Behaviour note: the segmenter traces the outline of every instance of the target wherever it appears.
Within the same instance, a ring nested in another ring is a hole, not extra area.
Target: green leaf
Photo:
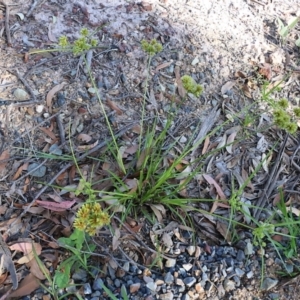
[[[298,39],[297,39],[295,43],[296,45],[296,46],[300,47],[300,38]]]
[[[60,270],[56,270],[55,275],[55,283],[57,284],[58,288],[64,288],[68,286],[69,284],[70,276],[71,264],[66,264],[63,269],[61,267]]]
[[[121,290],[121,295],[123,298],[123,300],[129,300],[127,293],[127,291],[125,285],[122,285]]]
[[[291,20],[288,24],[289,31],[290,30],[291,30],[295,27],[299,20],[299,17],[295,17],[295,18]]]

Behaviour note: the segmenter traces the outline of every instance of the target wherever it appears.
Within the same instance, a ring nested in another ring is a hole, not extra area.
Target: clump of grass
[[[262,95],[261,100],[269,105],[272,109],[271,113],[272,113],[274,120],[274,124],[278,126],[279,128],[284,130],[291,134],[293,134],[297,131],[298,127],[297,122],[300,117],[300,108],[295,108],[291,109],[290,106],[291,106],[288,100],[284,98],[277,100],[272,97],[272,93],[280,90],[279,84],[269,89],[269,83],[265,82],[262,87]]]
[[[203,90],[203,87],[195,82],[195,81],[192,77],[188,75],[185,75],[181,77],[182,82],[184,87],[186,91],[192,94],[197,97],[198,97],[202,94]]]
[[[153,39],[150,41],[142,40],[141,42],[141,46],[144,51],[150,56],[152,56],[162,51],[163,50],[163,46],[158,42],[154,39]]]

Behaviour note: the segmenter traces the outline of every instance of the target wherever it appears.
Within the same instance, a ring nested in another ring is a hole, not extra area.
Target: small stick
[[[39,0],[34,0],[34,1],[31,7],[27,13],[26,16],[27,18],[30,17],[33,11],[36,7],[38,4],[42,4],[45,0],[37,1]]]
[[[9,25],[9,5],[5,2],[2,1],[1,3],[5,6],[6,13],[5,16],[5,29],[6,33],[7,41],[8,46],[11,47],[12,45],[11,41],[11,37]]]
[[[33,91],[27,81],[22,77],[17,69],[15,70],[17,71],[13,71],[9,70],[9,72],[16,76],[23,84],[26,88],[28,91],[30,95],[33,100],[33,101],[37,101],[36,98],[36,97]]]

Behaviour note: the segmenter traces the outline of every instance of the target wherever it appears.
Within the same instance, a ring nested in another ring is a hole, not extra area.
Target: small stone
[[[239,240],[235,245],[235,247],[241,250],[244,250],[246,246],[246,242],[242,240]]]
[[[186,250],[191,257],[195,252],[196,250],[196,247],[194,246],[188,246],[186,249]],[[185,143],[187,140],[187,138],[183,135],[179,141],[181,143]],[[182,141],[182,138],[184,138],[184,141]]]
[[[178,278],[177,278],[175,282],[175,284],[180,286],[184,286],[184,283],[182,279]]]
[[[77,270],[77,271],[73,273],[72,278],[72,279],[80,281],[84,281],[82,282],[86,281],[87,276],[87,272],[85,270],[81,269]]]
[[[237,261],[241,261],[245,260],[245,255],[244,251],[240,250],[238,250],[236,259]]]
[[[196,283],[195,285],[195,289],[197,292],[197,293],[201,294],[205,292],[204,289],[200,283]]]
[[[286,270],[289,274],[293,273],[293,265],[291,264],[285,264],[285,268]]]
[[[41,178],[39,177],[44,177],[46,173],[46,167],[43,165],[41,165],[37,163],[33,163],[29,165],[27,169],[28,172],[32,172],[30,173],[31,176]],[[33,172],[30,171],[34,170]]]
[[[244,271],[239,268],[235,268],[235,272],[238,277],[242,277],[245,273]]]
[[[182,300],[190,300],[191,299],[189,295],[188,294],[184,294],[181,299]]]
[[[93,286],[93,290],[99,291],[102,290],[103,284],[103,280],[100,278],[98,278],[94,281]]]
[[[72,281],[71,279],[70,284],[67,288],[66,286],[66,292],[67,292],[71,294],[75,294],[77,291],[76,284],[75,286],[73,279]]]
[[[170,268],[175,266],[176,264],[176,259],[173,259],[171,258],[167,260],[165,264],[165,268],[166,267]]]
[[[142,284],[138,283],[133,283],[135,284],[131,284],[129,290],[130,288],[130,293],[134,293],[138,291],[140,289],[140,285]]]
[[[50,115],[49,113],[44,113],[43,116],[46,120]]]
[[[128,272],[130,267],[130,263],[129,262],[125,262],[123,266],[123,270],[126,272]]]
[[[252,243],[249,242],[248,241],[244,251],[245,255],[252,255],[253,253],[253,247]]]
[[[143,280],[147,283],[154,282],[153,278],[152,278],[148,276],[143,276]]]
[[[94,95],[96,94],[96,89],[92,87],[91,86],[88,90],[88,93],[93,96]]]
[[[153,282],[148,282],[146,285],[146,286],[150,291],[155,292],[157,288],[157,287],[156,283],[152,281]]]
[[[83,287],[83,291],[85,295],[89,295],[92,294],[92,290],[90,284],[89,283],[85,283]]]
[[[182,267],[187,271],[189,271],[193,266],[193,265],[189,263],[190,264],[183,264]]]
[[[156,286],[160,286],[164,284],[166,282],[164,280],[158,279],[154,282],[158,285]]]
[[[41,113],[44,109],[44,105],[37,105],[35,109],[37,113]]]
[[[184,136],[182,136],[179,141],[179,142],[184,144],[185,143],[187,142],[187,138]],[[190,246],[187,248],[192,247],[196,248],[194,246]],[[194,249],[193,254],[195,251]],[[190,255],[192,255],[191,253]]]
[[[279,294],[275,293],[271,293],[268,295],[270,299],[275,300],[276,300],[280,299]]]
[[[230,280],[226,278],[224,281],[223,286],[226,292],[228,292],[235,289],[235,285],[234,281]]]
[[[167,272],[164,278],[165,283],[168,284],[172,284],[174,281],[174,276],[169,272]]]
[[[54,145],[51,145],[49,149],[49,153],[50,153],[60,156],[62,155],[62,149],[56,144],[52,144]]]
[[[278,280],[270,278],[269,279],[268,277],[264,279],[263,282],[261,286],[262,290],[268,291],[269,290],[276,286],[278,282]]]
[[[172,292],[166,292],[168,293],[161,294],[159,297],[159,299],[164,300],[173,300],[174,296]]]
[[[66,99],[64,94],[60,92],[58,92],[57,95],[57,105],[58,107],[62,107],[66,102]]]
[[[193,60],[191,64],[192,66],[196,66],[194,65],[198,64],[199,60],[200,59],[196,56]]]
[[[119,279],[115,279],[114,284],[118,289],[121,285],[121,281]]]
[[[16,100],[20,100],[21,101],[28,100],[29,96],[25,90],[18,88],[13,92],[13,94],[16,99]]]
[[[193,286],[196,281],[197,280],[193,277],[185,277],[183,281],[186,286],[189,287]]]
[[[225,297],[225,292],[224,288],[222,284],[220,284],[220,286],[219,284],[217,288],[219,299],[223,299],[224,295]]]

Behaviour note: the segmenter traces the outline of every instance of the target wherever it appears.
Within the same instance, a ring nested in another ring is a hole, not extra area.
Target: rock
[[[16,100],[24,101],[25,100],[29,100],[29,96],[25,90],[18,88],[13,92],[13,94]]]
[[[37,105],[35,108],[36,112],[38,113],[42,113],[42,112],[44,109],[44,105]]]
[[[195,253],[196,249],[196,247],[192,245],[190,247],[189,245],[186,249],[186,250],[189,254],[191,256]],[[185,143],[187,140],[186,138]],[[185,138],[183,135],[182,138],[184,137]]]
[[[173,259],[171,258],[167,260],[165,264],[165,267],[170,268],[175,266],[176,264],[176,259]]]
[[[246,275],[248,279],[251,279],[252,278],[254,274],[253,271],[249,271]]]
[[[180,143],[184,143],[183,144],[187,142],[187,138],[184,136],[182,136],[179,141]],[[188,248],[193,247],[194,248],[194,252],[193,250],[192,254],[189,253],[191,257],[195,251],[195,247],[193,246],[189,246],[187,249],[188,252]]]
[[[217,288],[219,299],[223,299],[223,298],[225,295],[225,290],[222,284],[219,284]]]
[[[183,264],[182,267],[187,271],[189,271],[193,266],[193,265],[189,263],[190,264]]]
[[[62,149],[60,148],[59,147],[57,144],[52,144],[54,145],[51,145],[49,149],[49,153],[50,153],[60,156],[62,155]]]
[[[174,276],[169,272],[167,272],[164,278],[165,283],[168,284],[172,284],[174,281]]]
[[[196,281],[196,278],[194,277],[187,277],[183,279],[184,284],[188,287],[190,287],[194,285]]]
[[[77,271],[73,273],[72,278],[73,279],[79,281],[85,282],[87,278],[87,272],[85,270],[81,269],[77,270]]]
[[[148,282],[146,285],[147,288],[152,292],[156,292],[157,287],[156,283],[152,281],[153,282]]]
[[[100,278],[96,278],[98,279],[94,280],[93,286],[93,290],[99,291],[102,290],[103,282],[104,281]]]
[[[238,250],[236,259],[237,261],[241,261],[245,260],[245,254],[243,250]],[[244,249],[246,246],[245,244],[245,246]]]
[[[224,281],[223,286],[226,292],[228,292],[235,289],[235,285],[234,281],[230,280],[226,278]]]
[[[90,284],[89,283],[85,283],[83,287],[83,292],[85,295],[89,295],[92,294],[92,290]]]
[[[174,296],[172,292],[168,292],[164,294],[161,294],[159,297],[159,299],[164,300],[173,300]]]
[[[41,165],[37,163],[33,163],[29,165],[27,171],[32,173],[30,173],[31,176],[40,178],[45,176],[46,172],[46,167],[43,165]],[[32,172],[30,171],[35,170]]]
[[[235,268],[235,272],[238,277],[240,277],[244,276],[245,272],[241,269],[239,268]]]
[[[138,283],[133,283],[135,284],[131,284],[129,289],[130,291],[130,293],[134,293],[138,291],[140,289],[140,285],[142,284]]]
[[[253,253],[253,247],[252,243],[248,242],[247,243],[247,244],[244,250],[245,255],[252,255]]]
[[[277,285],[278,281],[277,279],[274,279],[266,277],[263,281],[262,286],[261,284],[261,289],[267,291],[271,289]]]

